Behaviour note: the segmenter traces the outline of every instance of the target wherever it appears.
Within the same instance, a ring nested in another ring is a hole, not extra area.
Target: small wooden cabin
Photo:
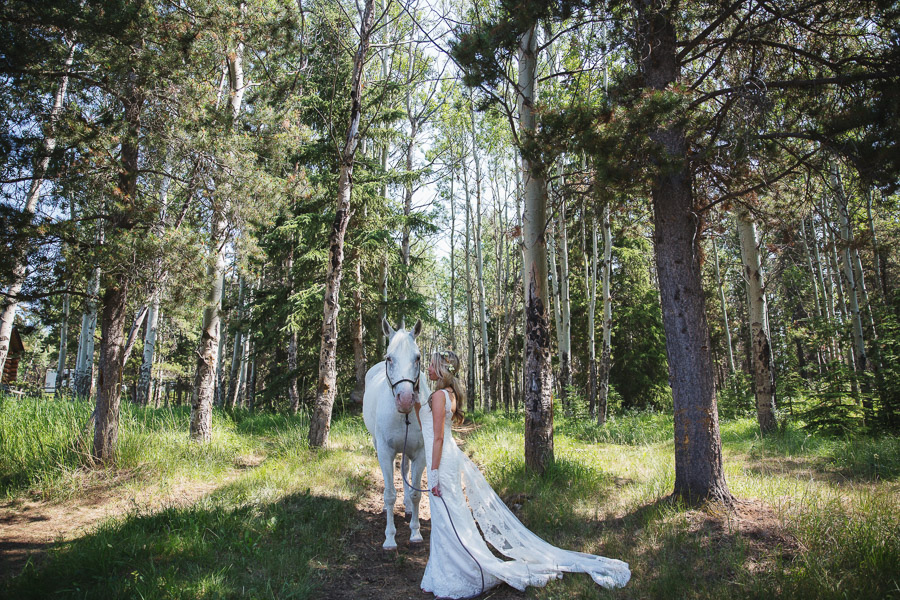
[[[12,385],[16,382],[17,378],[19,362],[25,349],[24,345],[16,328],[14,327],[11,334],[8,354],[3,367],[2,380],[2,384]]]

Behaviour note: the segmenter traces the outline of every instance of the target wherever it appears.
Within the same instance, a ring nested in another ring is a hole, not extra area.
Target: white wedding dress
[[[504,504],[487,482],[477,467],[457,446],[451,434],[451,403],[449,393],[444,389],[446,412],[439,476],[442,494],[441,498],[430,496],[431,522],[430,553],[421,586],[422,590],[443,598],[469,598],[504,582],[521,591],[528,586],[545,586],[550,579],[561,578],[564,572],[584,572],[589,574],[598,585],[608,588],[622,587],[631,579],[628,563],[595,555],[560,549],[546,542],[527,529]],[[431,466],[434,435],[432,410],[426,402],[419,409],[429,471]],[[500,553],[514,560],[505,561],[498,558],[489,550],[485,539]],[[428,489],[433,488],[437,482],[428,481]]]

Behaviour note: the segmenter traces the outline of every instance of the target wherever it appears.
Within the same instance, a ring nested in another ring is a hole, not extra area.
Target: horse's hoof
[[[389,545],[386,542],[382,547],[384,551],[396,551],[397,549],[397,544]]]
[[[424,542],[423,536],[419,535],[419,536],[410,538],[410,544],[420,544]]]

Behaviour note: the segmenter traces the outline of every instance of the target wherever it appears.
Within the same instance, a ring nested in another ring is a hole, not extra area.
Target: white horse
[[[421,369],[422,364],[420,352],[415,340],[422,328],[421,320],[417,322],[411,332],[404,329],[394,330],[384,319],[382,325],[384,333],[389,339],[384,361],[378,363],[367,371],[363,405],[363,415],[365,424],[372,437],[384,480],[384,507],[387,521],[383,548],[387,550],[397,549],[393,511],[397,493],[394,483],[394,461],[397,454],[402,452],[409,422],[406,452],[411,468],[411,485],[419,488],[426,461],[421,427],[415,414],[411,414],[414,404],[427,397],[429,390],[426,375]],[[404,503],[407,513],[411,515],[411,543],[422,542],[418,513],[421,493],[408,487],[404,481]]]

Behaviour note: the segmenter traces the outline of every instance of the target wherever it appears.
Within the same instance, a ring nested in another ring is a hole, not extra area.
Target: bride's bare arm
[[[431,403],[432,408],[434,437],[433,444],[431,470],[438,470],[440,465],[442,452],[444,430],[445,408],[443,394],[441,391],[437,391],[432,394]],[[439,484],[436,483],[432,488],[432,493],[439,497],[441,494]]]

